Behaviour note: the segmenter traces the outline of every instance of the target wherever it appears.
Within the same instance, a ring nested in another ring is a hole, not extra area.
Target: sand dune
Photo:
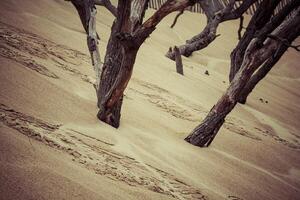
[[[13,199],[225,199],[229,200],[282,199],[296,200],[300,195],[300,124],[299,92],[300,84],[298,67],[299,55],[291,49],[249,97],[248,104],[237,107],[228,117],[219,134],[210,148],[201,149],[184,142],[183,138],[200,122],[222,94],[228,85],[229,56],[237,41],[236,29],[239,23],[234,21],[223,23],[219,31],[221,35],[210,47],[196,53],[190,58],[183,58],[185,76],[176,75],[174,63],[164,56],[169,46],[180,44],[201,30],[205,24],[205,18],[201,15],[187,12],[179,20],[174,30],[169,28],[175,13],[165,19],[142,47],[138,55],[133,76],[126,91],[120,128],[116,130],[98,121],[95,116],[97,112],[95,91],[91,83],[94,76],[86,43],[86,38],[76,12],[70,3],[62,1],[2,0],[0,4],[0,164],[0,200]],[[98,8],[97,29],[101,38],[100,47],[103,59],[113,17],[104,8]],[[149,16],[154,10],[149,10],[145,15]],[[207,70],[211,74],[208,76],[203,73]]]

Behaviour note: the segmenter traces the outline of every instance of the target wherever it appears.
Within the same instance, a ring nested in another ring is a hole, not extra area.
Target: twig
[[[182,9],[176,16],[174,19],[174,20],[171,26],[169,27],[172,28],[173,28],[177,22],[177,21],[179,17],[180,16],[184,13],[184,9]]]

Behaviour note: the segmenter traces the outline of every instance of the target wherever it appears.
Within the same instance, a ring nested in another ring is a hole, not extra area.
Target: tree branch
[[[111,0],[94,0],[95,4],[98,5],[103,6],[109,10],[116,18],[117,15],[117,8],[109,1]]]
[[[179,10],[185,9],[186,7],[191,6],[196,2],[192,0],[169,0],[163,4],[142,26],[145,28],[150,29],[154,27],[166,16],[172,12]]]

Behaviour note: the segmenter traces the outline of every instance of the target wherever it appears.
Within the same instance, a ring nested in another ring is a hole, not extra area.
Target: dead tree
[[[164,3],[147,21],[143,22],[144,15],[148,4],[148,0],[118,0],[117,17],[112,28],[112,33],[107,48],[107,52],[105,59],[100,81],[100,86],[98,92],[98,103],[99,111],[97,115],[100,120],[117,128],[119,125],[123,93],[131,77],[132,71],[135,61],[137,53],[140,47],[146,39],[155,29],[157,24],[166,16],[172,12],[183,9],[194,4],[194,1],[190,0],[169,0]]]
[[[96,74],[96,79],[95,87],[97,91],[98,102],[97,103],[99,110],[97,117],[102,121],[114,127],[119,127],[123,93],[130,79],[138,50],[146,39],[155,29],[157,24],[166,16],[172,12],[185,9],[185,8],[194,4],[194,0],[169,0],[164,3],[147,21],[143,22],[144,15],[147,8],[149,0],[119,0],[117,9],[112,5],[109,0],[65,0],[71,1],[77,10],[84,28],[88,35],[88,46],[91,53],[92,59]],[[116,18],[112,26],[110,38],[108,43],[103,66],[101,69],[100,57],[97,45],[98,34],[96,34],[95,19],[96,10],[95,5],[101,5],[106,7]]]
[[[238,8],[234,8],[236,0],[230,0],[228,4],[224,7],[218,4],[219,0],[213,0],[213,4],[211,0],[204,0],[199,2],[201,7],[204,11],[206,15],[207,19],[207,24],[201,33],[186,41],[186,44],[179,46],[180,54],[189,57],[194,52],[202,49],[206,47],[211,43],[219,36],[217,33],[217,29],[220,23],[230,20],[232,20],[240,18],[252,4],[258,0],[244,0]],[[171,47],[165,56],[173,60],[175,59],[175,53]]]
[[[245,51],[241,66],[231,82],[225,93],[211,110],[201,124],[195,128],[189,136],[185,138],[186,141],[194,145],[201,147],[209,146],[215,137],[224,122],[226,117],[236,105],[240,97],[241,93],[255,71],[265,62],[271,57],[275,56],[278,49],[283,44],[295,37],[294,35],[300,35],[300,8],[296,7],[291,17],[285,19],[280,25],[280,27],[273,21],[266,21],[259,32],[257,32],[255,37],[250,41]],[[265,11],[270,13],[270,10]]]

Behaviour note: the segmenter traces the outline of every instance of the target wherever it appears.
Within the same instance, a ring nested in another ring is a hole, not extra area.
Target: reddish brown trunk
[[[145,12],[148,2],[147,0],[119,0],[117,17],[110,43],[107,50],[116,51],[118,56],[117,59],[117,63],[113,61],[113,65],[108,65],[115,56],[113,52],[110,52],[105,61],[103,72],[101,77],[100,88],[98,95],[99,100],[98,103],[99,111],[97,116],[101,120],[117,128],[119,126],[120,112],[123,94],[131,77],[132,72],[137,53],[141,45],[146,39],[155,29],[156,25],[167,15],[171,12],[182,9],[193,4],[188,0],[169,0],[150,17],[146,22],[142,23]],[[118,66],[114,69],[114,64],[119,64]],[[119,63],[121,58],[123,62]]]
[[[123,97],[118,100],[115,105],[108,110],[103,106],[103,102],[105,97],[110,90],[114,83],[117,77],[120,70],[123,56],[121,49],[121,45],[116,38],[117,30],[117,24],[114,22],[112,29],[110,38],[107,46],[106,53],[101,76],[99,89],[97,93],[98,99],[98,103],[99,111],[97,117],[102,121],[116,128],[118,128],[120,124],[121,109]]]

